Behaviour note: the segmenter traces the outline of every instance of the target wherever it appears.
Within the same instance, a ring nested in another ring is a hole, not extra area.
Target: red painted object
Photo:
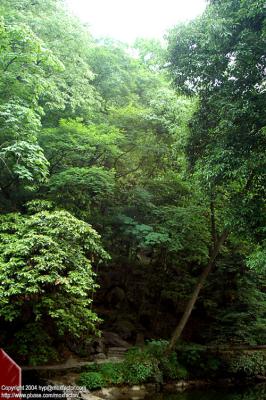
[[[7,355],[3,349],[0,349],[0,399],[9,399],[20,398],[21,390],[21,368]]]

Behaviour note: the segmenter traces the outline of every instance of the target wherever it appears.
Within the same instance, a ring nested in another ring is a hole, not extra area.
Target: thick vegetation
[[[211,352],[202,345],[192,344],[187,345],[183,343],[175,351],[168,355],[164,354],[168,343],[165,341],[151,341],[141,350],[138,348],[132,348],[127,353],[124,361],[118,363],[111,362],[91,365],[86,367],[86,371],[82,372],[77,381],[80,385],[85,386],[90,390],[94,390],[102,388],[106,386],[126,384],[131,385],[146,383],[155,383],[160,384],[171,381],[189,379],[200,379],[205,378],[212,379],[234,377],[239,380],[252,377],[255,375],[265,375],[266,370],[265,365],[265,355],[261,352],[242,354],[227,355]]]
[[[59,0],[1,0],[0,7],[0,264],[0,337],[3,345],[24,362],[38,363],[56,359],[68,347],[81,353],[100,330],[114,331],[132,343],[141,335],[148,339],[173,337],[168,346],[149,345],[147,350],[130,352],[125,361],[127,368],[109,365],[85,373],[81,382],[92,388],[114,383],[183,378],[188,374],[197,375],[190,363],[205,362],[215,371],[217,361],[179,353],[170,354],[181,334],[183,340],[200,343],[264,344],[266,338],[265,257],[265,80],[265,21],[263,17],[264,0],[211,0],[204,14],[194,21],[174,28],[169,34],[167,50],[154,40],[137,39],[133,49],[110,39],[94,39],[83,25],[68,13]],[[230,367],[244,373],[250,368],[244,358]]]

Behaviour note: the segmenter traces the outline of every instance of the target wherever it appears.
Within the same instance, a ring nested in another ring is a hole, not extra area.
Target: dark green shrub
[[[204,353],[205,363],[203,359],[204,367],[203,365],[203,369],[204,375],[208,374],[208,376],[212,377],[214,376],[221,371],[222,366],[222,362],[220,358],[217,356],[213,354],[207,354],[207,352]]]
[[[108,384],[112,384],[116,385],[124,383],[124,363],[113,363],[109,362],[109,363],[100,364],[98,367],[98,371],[101,373],[104,378],[105,382]]]
[[[145,348],[148,353],[157,358],[159,358],[163,357],[165,351],[168,344],[168,341],[164,340],[152,340],[147,343],[146,348]]]
[[[227,361],[230,372],[234,374],[245,376],[266,375],[266,356],[262,352],[258,351],[254,351],[253,353],[242,353],[236,354],[231,358]]]
[[[124,363],[123,361],[125,382],[129,384],[139,384],[145,382],[152,381],[150,380],[161,381],[161,375],[160,371],[158,367],[158,360],[147,352],[137,348],[131,349],[126,355]]]
[[[102,374],[98,372],[90,371],[92,372],[85,372],[81,373],[77,382],[80,386],[85,386],[87,389],[92,390],[100,389],[105,386],[105,380]]]
[[[86,372],[82,374],[79,382],[91,389],[96,389],[100,387],[111,385],[117,385],[125,383],[131,385],[140,384],[146,382],[153,382],[162,383],[163,381],[185,379],[189,376],[194,377],[199,377],[206,376],[207,372],[209,377],[212,371],[219,370],[221,361],[216,357],[207,351],[205,347],[201,346],[187,346],[187,352],[184,345],[182,351],[169,353],[171,354],[165,355],[167,341],[151,341],[142,349],[136,347],[131,349],[125,354],[125,358],[123,362],[117,363],[110,362],[101,364],[92,364],[86,367]]]
[[[178,360],[180,364],[184,366],[189,373],[190,377],[197,378],[203,378],[207,376],[214,378],[221,370],[222,366],[222,362],[220,358],[216,355],[212,353],[204,346],[197,344],[183,344],[182,346],[178,346],[176,351]]]
[[[199,364],[203,358],[203,353],[207,350],[204,346],[192,343],[193,344],[187,344],[183,344],[178,346],[176,350],[180,363],[190,369],[190,367],[199,366]]]
[[[165,351],[169,342],[165,340],[153,340],[149,342],[146,347],[146,350],[149,354],[157,359],[159,363],[159,368],[164,379],[185,379],[188,375],[186,368],[179,362],[177,354],[174,352],[169,355],[170,356],[165,356]]]
[[[84,366],[82,369],[82,371],[86,372],[90,372],[95,371],[93,372],[98,372],[99,368],[99,364],[98,364],[94,362],[94,363],[89,364]]]
[[[168,356],[162,357],[160,363],[160,370],[162,371],[163,377],[163,378],[167,380],[170,379],[172,380],[177,379],[183,379],[187,378],[188,374],[188,372],[185,367],[179,364],[176,353],[172,353]]]
[[[29,364],[33,366],[40,364],[44,364],[50,361],[58,361],[58,354],[54,348],[52,343],[52,339],[45,330],[41,323],[30,323],[15,334],[15,340],[13,345],[8,348],[11,354],[14,354],[22,360],[28,359]]]

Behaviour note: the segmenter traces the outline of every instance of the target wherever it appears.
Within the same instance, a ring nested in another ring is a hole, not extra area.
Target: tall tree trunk
[[[217,241],[216,220],[215,222],[215,196],[213,191],[212,189],[210,196],[210,220],[211,226],[212,244],[212,250],[214,249]]]
[[[210,255],[209,261],[207,265],[203,270],[191,296],[187,304],[184,312],[182,317],[177,326],[173,334],[166,351],[169,354],[174,348],[177,341],[181,335],[188,321],[194,306],[196,302],[200,292],[209,274],[213,267],[216,258],[222,246],[226,240],[229,234],[229,230],[225,229],[221,235],[217,240],[213,249]]]

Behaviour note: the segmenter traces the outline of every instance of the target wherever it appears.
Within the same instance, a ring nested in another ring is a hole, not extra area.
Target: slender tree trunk
[[[210,197],[210,218],[211,226],[212,244],[212,250],[214,249],[217,241],[216,220],[215,222],[215,196],[212,190]]]
[[[190,299],[187,304],[184,312],[182,317],[177,326],[173,334],[166,351],[168,354],[172,351],[175,346],[177,341],[181,335],[187,323],[200,292],[209,274],[213,267],[216,258],[222,246],[226,240],[229,234],[229,232],[226,228],[221,235],[217,240],[213,249],[210,255],[209,261],[207,265],[203,270],[201,274],[197,284],[195,287]]]

